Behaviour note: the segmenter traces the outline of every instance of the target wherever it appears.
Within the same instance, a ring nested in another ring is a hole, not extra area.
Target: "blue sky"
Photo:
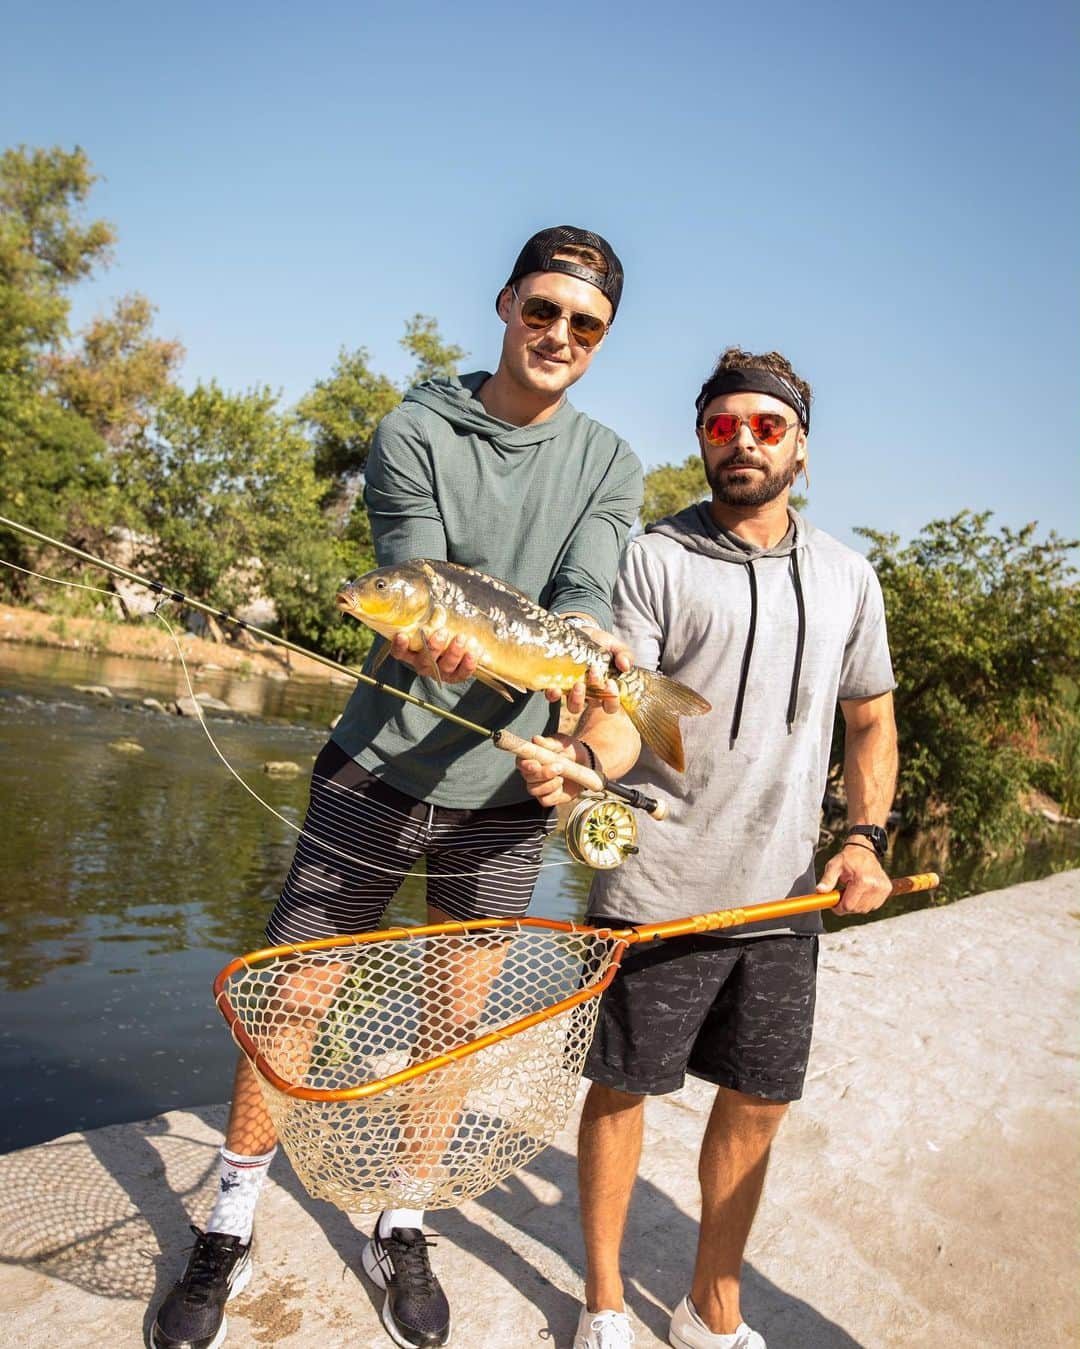
[[[492,300],[525,236],[545,224],[574,222],[605,233],[622,257],[628,277],[617,325],[572,401],[625,434],[648,467],[693,453],[692,400],[715,355],[727,344],[783,350],[816,390],[810,517],[848,542],[859,523],[908,537],[927,521],[967,507],[993,510],[999,522],[1080,534],[1077,371],[1080,286],[1076,7],[1062,3],[828,3],[504,6],[389,3],[74,5],[62,0],[44,9],[5,6],[0,63],[0,144],[84,145],[101,177],[90,205],[120,230],[115,265],[79,293],[76,322],[133,289],[159,305],[158,331],[186,344],[185,381],[213,377],[235,390],[267,382],[292,401],[329,372],[340,347],[367,346],[375,367],[401,378],[407,363],[396,342],[413,312],[436,315],[446,336],[471,351],[467,368],[491,367],[501,335]]]

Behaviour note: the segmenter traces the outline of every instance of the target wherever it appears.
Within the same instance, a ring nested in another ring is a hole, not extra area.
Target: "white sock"
[[[239,1156],[222,1147],[219,1192],[205,1231],[238,1236],[244,1245],[250,1242],[256,1203],[271,1161],[277,1150],[276,1146],[268,1153],[257,1156]]]
[[[388,1238],[394,1228],[407,1228],[422,1229],[425,1210],[403,1209],[395,1209],[386,1211],[381,1215],[379,1223],[379,1237]]]

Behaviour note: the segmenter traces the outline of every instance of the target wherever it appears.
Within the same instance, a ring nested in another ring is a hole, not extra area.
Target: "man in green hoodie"
[[[617,561],[642,501],[642,469],[625,440],[571,407],[564,394],[588,369],[615,317],[622,291],[622,264],[603,237],[574,226],[542,229],[525,244],[495,302],[505,330],[497,370],[429,381],[411,390],[377,428],[366,469],[365,497],[380,566],[421,557],[457,562],[510,582],[545,607],[584,627],[608,650],[619,646],[607,633]],[[550,813],[531,799],[511,760],[468,730],[374,689],[359,685],[313,770],[309,810],[288,878],[266,929],[272,945],[373,929],[414,861],[425,856],[430,922],[519,916],[531,900]],[[183,1274],[158,1311],[151,1338],[154,1349],[214,1349],[225,1340],[225,1303],[249,1281],[255,1201],[276,1147],[276,1135],[253,1074],[241,1058],[222,1160],[218,1200]],[[401,1346],[440,1346],[450,1338],[450,1306],[429,1262],[421,1209],[398,1209],[383,1213],[362,1253],[363,1270],[385,1294],[382,1317],[389,1335]],[[493,730],[507,727],[524,738],[558,729],[558,694],[510,702],[472,677],[476,663],[463,645],[436,634],[427,652],[411,653],[399,637],[379,679]],[[572,711],[584,707],[583,686],[567,699]]]

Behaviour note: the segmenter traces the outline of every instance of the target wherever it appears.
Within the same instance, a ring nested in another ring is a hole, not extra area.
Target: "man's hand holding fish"
[[[400,632],[393,636],[388,654],[395,660],[412,668],[420,676],[448,684],[462,683],[475,676],[479,655],[479,645],[465,637],[444,629],[429,635],[425,648],[411,649],[408,635]],[[613,714],[619,709],[619,694],[613,679],[607,677],[607,668],[600,663],[592,667],[587,680],[579,680],[565,695],[568,712],[576,717],[583,712],[589,698],[600,705],[606,713]],[[633,653],[619,638],[599,627],[584,623],[580,630],[597,646],[610,655],[616,669],[622,674],[633,666]],[[549,702],[558,702],[563,695],[558,689],[547,689],[544,694]]]

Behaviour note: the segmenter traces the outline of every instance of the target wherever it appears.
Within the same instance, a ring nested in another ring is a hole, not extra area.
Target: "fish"
[[[416,559],[404,563],[378,568],[343,586],[336,597],[340,610],[356,618],[388,641],[374,662],[373,673],[389,653],[389,641],[400,632],[408,635],[410,651],[430,650],[428,638],[440,630],[461,638],[478,661],[474,677],[512,702],[515,692],[522,694],[556,689],[565,695],[577,682],[587,680],[594,667],[603,668],[603,683],[613,679],[621,705],[647,745],[667,764],[682,773],[686,761],[678,718],[707,714],[712,706],[704,697],[673,678],[635,666],[626,672],[617,671],[612,655],[587,637],[584,632],[541,607],[513,585],[460,564],[440,560]]]

